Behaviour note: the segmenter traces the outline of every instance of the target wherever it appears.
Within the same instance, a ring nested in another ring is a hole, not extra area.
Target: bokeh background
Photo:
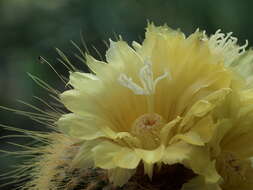
[[[208,34],[213,33],[218,29],[227,32],[233,31],[235,36],[239,37],[239,43],[243,44],[247,38],[251,46],[253,43],[253,28],[252,24],[253,13],[252,9],[253,5],[253,1],[249,0],[240,1],[236,0],[150,0],[31,0],[0,0],[0,105],[12,108],[26,110],[31,110],[16,100],[22,100],[36,106],[43,107],[33,96],[37,96],[47,100],[49,94],[41,88],[33,81],[29,77],[27,73],[31,73],[39,77],[60,91],[64,91],[64,86],[49,66],[40,62],[37,57],[43,56],[64,76],[68,77],[68,72],[57,60],[58,55],[55,50],[56,46],[69,56],[74,64],[78,65],[78,61],[73,55],[76,51],[74,47],[70,42],[72,40],[82,47],[81,36],[83,36],[88,48],[93,56],[100,58],[93,46],[104,56],[106,48],[105,42],[110,38],[114,39],[116,35],[121,35],[126,41],[130,42],[134,40],[139,41],[143,40],[147,20],[152,21],[158,25],[166,23],[171,27],[175,29],[179,28],[187,34],[193,32],[198,28],[206,30]],[[42,125],[32,121],[28,118],[0,109],[0,124],[12,126],[23,129],[45,130]],[[11,156],[7,156],[0,152],[0,175],[11,170],[10,168],[21,162],[22,158]],[[8,143],[9,142],[22,143],[20,144],[28,143],[32,140],[28,138],[0,138],[0,150],[15,151],[21,149]],[[0,127],[0,137],[16,134]],[[4,187],[0,187],[1,190],[13,189],[12,185]],[[78,68],[86,70],[86,66],[79,64]],[[2,180],[0,183],[8,182],[11,180]]]

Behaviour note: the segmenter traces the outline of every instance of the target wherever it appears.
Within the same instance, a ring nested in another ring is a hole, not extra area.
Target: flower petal
[[[164,153],[165,148],[164,145],[160,145],[159,147],[153,150],[137,149],[135,149],[136,154],[145,162],[148,164],[153,164],[161,160],[162,157]]]
[[[72,112],[82,115],[87,115],[87,113],[97,113],[98,108],[97,107],[99,106],[94,106],[95,102],[96,102],[94,99],[96,93],[91,89],[84,92],[84,91],[77,90],[73,89],[75,90],[68,90],[61,94],[60,96],[61,100],[66,108]],[[93,96],[90,96],[88,93],[93,91]],[[94,87],[91,88],[95,89]],[[97,88],[96,90],[98,90]]]
[[[202,117],[209,112],[219,104],[231,91],[231,89],[229,88],[223,88],[214,92],[202,99],[196,102],[190,109],[182,121],[180,125],[183,126],[187,124],[185,123],[191,122],[193,118],[198,117]],[[190,126],[189,124],[188,127]]]
[[[139,55],[125,42],[121,40],[116,42],[110,40],[110,48],[107,50],[106,55],[106,59],[109,64],[110,65],[118,70],[122,72],[123,71],[127,69],[128,70],[134,69],[135,70],[143,64],[143,61]]]
[[[211,161],[211,157],[207,148],[205,147],[195,147],[194,146],[190,147],[191,150],[189,156],[188,154],[188,159],[185,160],[183,164],[187,167],[192,169],[195,173],[205,177],[205,181],[208,183],[217,183],[220,179],[220,175],[217,173],[215,165],[215,161]]]
[[[148,175],[149,179],[152,180],[153,174],[154,164],[152,163],[148,163],[144,161],[143,163],[144,165],[144,173]]]
[[[197,174],[205,177],[205,180],[210,183],[216,183],[220,178],[220,177],[217,172],[214,164],[215,163],[210,160],[210,155],[207,149],[208,148],[203,147],[195,146],[187,144],[188,143],[178,142],[180,143],[173,144],[167,147],[165,151],[164,155],[162,159],[163,163],[167,164],[171,164],[180,163],[184,165],[188,168],[192,170]]]
[[[122,148],[118,151],[120,152],[115,153],[113,161],[117,166],[122,168],[133,169],[137,167],[140,161],[140,157],[138,157],[136,153],[132,150],[128,148]]]
[[[201,118],[195,125],[192,129],[191,131],[195,132],[199,135],[203,142],[204,143],[205,143],[209,142],[214,134],[215,129],[216,127],[216,123],[215,125],[211,115],[208,115],[208,116]]]
[[[162,162],[170,165],[178,163],[182,163],[183,160],[188,159],[190,152],[189,146],[185,143],[180,142],[178,143],[172,144],[167,147],[164,152],[164,154],[162,158]]]
[[[204,117],[201,119],[195,124],[194,124],[193,128],[190,129],[190,131],[183,134],[178,134],[173,137],[170,141],[170,143],[173,143],[179,140],[180,139],[190,144],[195,145],[202,146],[206,143],[209,142],[214,134],[215,128],[215,124],[214,126],[212,118],[209,114],[208,116]]]
[[[82,116],[82,117],[77,115],[73,113],[69,113],[71,114],[66,114],[61,117],[56,123],[59,128],[63,133],[68,135],[71,137],[72,137],[84,140],[90,140],[98,138],[106,135],[101,129],[98,124],[98,121],[96,121],[97,118],[90,116],[87,115],[86,117]]]
[[[121,147],[118,145],[117,144],[106,141],[104,141],[102,142],[92,149],[92,150],[94,153],[94,157],[95,165],[96,167],[100,167],[104,169],[112,169],[117,167],[115,163],[113,161],[115,154],[116,153],[119,151],[120,151]]]
[[[215,156],[218,156],[220,154],[221,150],[220,144],[222,140],[225,140],[224,137],[229,131],[233,126],[231,120],[229,119],[224,119],[220,121],[219,122],[216,126],[213,137],[212,138],[210,141],[209,146],[210,146],[212,150],[212,154]]]
[[[86,63],[88,66],[93,72],[94,73],[98,75],[100,75],[106,68],[107,64],[104,62],[96,60],[95,58],[90,55],[86,54]]]
[[[251,78],[253,73],[252,67],[253,61],[253,50],[251,49],[246,52],[238,57],[238,59],[234,61],[231,65],[235,71],[236,71],[247,80]]]
[[[98,84],[98,80],[99,80],[97,76],[90,73],[74,72],[70,72],[69,83],[72,86],[76,89],[84,90],[91,89],[86,87],[88,86],[92,86],[92,89],[94,89],[94,85],[94,81],[97,81]],[[91,85],[92,83],[93,85]]]
[[[201,138],[199,134],[193,131],[190,131],[184,134],[178,134],[173,137],[170,141],[169,143],[171,144],[177,142],[178,140],[182,140],[190,144],[195,145],[202,146],[204,145],[204,141]]]
[[[121,186],[123,185],[134,175],[135,171],[134,169],[127,169],[117,168],[113,168],[115,169],[110,169],[108,172],[109,179],[114,185],[122,187]]]
[[[92,149],[93,148],[100,142],[96,140],[92,140],[90,141],[85,141],[81,146],[78,151],[77,155],[74,157],[72,165],[74,167],[85,168],[89,168],[94,166],[93,154]]]
[[[209,184],[211,183],[206,183],[204,178],[201,176],[199,176],[194,178],[188,182],[182,185],[184,186],[180,189],[183,190],[222,190],[218,184],[216,183],[212,184],[214,183]]]
[[[172,130],[179,122],[179,120],[180,122],[182,118],[180,117],[178,117],[168,123],[164,126],[163,127],[160,132],[160,134],[161,142],[166,146],[168,142],[168,140],[172,137],[173,133],[173,130]]]
[[[104,141],[100,143],[95,147],[92,150],[94,153],[95,166],[100,167],[104,169],[110,169],[118,167],[129,169],[131,169],[136,168],[140,160],[140,158],[136,155],[134,151],[128,148],[124,147],[121,146],[111,142],[105,141]]]

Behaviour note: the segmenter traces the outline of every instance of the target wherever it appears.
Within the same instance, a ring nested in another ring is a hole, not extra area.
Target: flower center
[[[145,114],[141,116],[134,121],[133,128],[136,132],[137,129],[138,131],[141,130],[141,131],[146,130],[152,130],[157,128],[163,123],[162,121],[162,117],[159,115],[155,113],[147,113],[149,114]]]
[[[159,135],[161,128],[165,122],[164,121],[162,117],[158,114],[154,113],[148,113],[139,117],[134,121],[131,129],[131,133],[136,136],[141,140],[143,147],[144,148],[151,149],[157,147],[160,143],[160,139]]]

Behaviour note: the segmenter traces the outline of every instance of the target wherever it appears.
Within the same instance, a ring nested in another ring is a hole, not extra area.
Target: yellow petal
[[[154,164],[152,163],[146,163],[145,161],[143,162],[144,166],[144,173],[148,175],[149,179],[152,180],[153,174]]]
[[[197,174],[205,177],[205,181],[208,183],[217,183],[220,179],[220,175],[217,173],[215,165],[215,161],[211,161],[211,157],[207,148],[199,147],[195,147],[193,146],[188,148],[192,149],[191,150],[189,156],[188,154],[188,159],[187,159],[183,162],[185,166],[191,169]]]
[[[139,55],[125,42],[120,40],[120,41],[115,42],[111,40],[110,41],[110,47],[106,53],[106,59],[107,61],[110,65],[111,66],[122,72],[122,71],[126,70],[125,66],[127,69],[128,70],[132,68],[132,69],[136,69],[142,65],[143,61]]]
[[[195,145],[202,146],[204,145],[204,141],[202,139],[199,134],[193,131],[190,131],[184,134],[178,134],[173,137],[170,141],[169,143],[171,144],[178,141],[178,140],[182,140],[190,144]]]
[[[105,136],[105,134],[98,126],[94,121],[96,118],[87,115],[86,117],[82,116],[79,116],[73,113],[69,113],[71,114],[66,114],[61,117],[56,123],[56,124],[61,131],[65,134],[70,135],[68,136],[84,140],[90,140],[95,139],[100,137]]]
[[[91,56],[87,54],[86,55],[86,63],[88,66],[93,72],[94,73],[98,75],[99,75],[106,69],[106,65],[107,65],[105,62],[99,61],[94,58]]]
[[[85,168],[89,168],[94,166],[93,154],[92,149],[93,148],[100,142],[96,140],[91,140],[93,141],[85,141],[81,146],[77,154],[74,158],[72,162],[73,162],[72,165],[74,167]]]
[[[137,50],[143,57],[152,55],[155,51],[155,55],[160,53],[161,56],[161,49],[166,47],[167,43],[170,39],[171,41],[175,40],[176,41],[180,39],[184,39],[185,38],[184,34],[178,31],[170,29],[169,27],[165,26],[156,27],[154,24],[150,23],[146,28],[145,39],[143,43],[142,48],[138,48]],[[159,46],[156,46],[156,43],[160,43],[159,44]],[[155,47],[159,47],[159,49],[155,49]],[[160,42],[164,41],[161,44]],[[174,36],[174,40],[173,38]]]
[[[185,124],[189,122],[195,117],[201,117],[208,113],[209,112],[221,102],[231,91],[231,89],[229,88],[223,88],[212,93],[206,97],[201,100],[197,101],[191,108],[187,113],[180,125],[182,126],[187,125]]]
[[[252,78],[253,70],[252,66],[253,62],[253,50],[251,49],[246,52],[238,57],[231,65],[234,70],[242,76],[246,80],[248,87],[252,88]]]
[[[212,184],[214,183],[209,184],[211,183],[206,183],[204,178],[201,176],[197,176],[199,177],[196,177],[190,180],[189,182],[185,183],[181,189],[182,190],[222,190],[219,185],[219,184],[216,183]]]
[[[189,155],[191,150],[187,144],[182,142],[180,142],[178,143],[172,144],[167,147],[164,152],[164,154],[162,158],[162,162],[170,165],[178,163],[182,163],[184,159],[185,160],[188,159]]]
[[[168,140],[172,137],[173,133],[172,129],[177,125],[182,118],[181,117],[177,117],[177,118],[168,123],[161,129],[160,136],[162,143],[166,146],[168,142]]]
[[[91,150],[94,152],[94,158],[95,166],[98,167],[105,169],[112,169],[117,167],[117,165],[113,162],[115,154],[116,153],[119,151],[120,151],[121,147],[118,145],[117,144],[106,141],[103,141],[100,143],[95,147]]]
[[[106,63],[101,61],[96,60],[96,59],[89,55],[86,55],[86,63],[88,66],[96,75],[103,83],[103,85],[111,85],[117,83],[116,77],[118,77],[119,73],[119,71],[111,64]]]
[[[96,113],[96,110],[98,110],[96,106],[94,106],[95,103],[94,98],[85,92],[83,92],[73,89],[75,90],[70,90],[66,91],[60,95],[61,100],[64,104],[65,107],[72,112],[82,115],[87,115],[87,113]]]
[[[118,167],[130,169],[135,169],[138,165],[140,161],[140,157],[132,150],[128,148],[120,148],[122,149],[115,153],[113,161]]]
[[[135,171],[134,169],[130,170],[130,169],[114,168],[116,169],[112,169],[108,170],[108,173],[109,179],[112,183],[113,182],[114,185],[117,186],[121,187],[122,186],[134,175]]]
[[[104,169],[110,169],[114,168],[119,167],[127,169],[132,169],[136,168],[140,160],[140,159],[133,150],[129,148],[123,147],[114,143],[106,141],[104,141],[100,143],[95,147],[92,150],[94,153],[95,166],[100,167]]]
[[[134,136],[128,132],[116,132],[111,129],[112,128],[107,127],[103,129],[103,130],[108,138],[114,139],[117,140],[117,139],[121,139],[125,142],[131,147],[139,147],[141,146],[141,142],[140,139]]]
[[[216,126],[214,132],[214,134],[210,141],[209,146],[212,147],[212,154],[215,156],[220,154],[221,150],[220,144],[222,140],[225,140],[224,137],[233,126],[230,119],[224,119],[220,121],[219,122]]]
[[[91,86],[91,84],[96,85],[100,84],[99,83],[99,80],[97,76],[90,73],[74,72],[70,72],[69,83],[72,86],[76,89],[82,90],[86,90],[88,89],[92,90],[91,88],[87,88],[87,86]],[[93,85],[92,87],[94,88]],[[94,82],[95,81],[97,82]]]
[[[217,105],[222,101],[223,101],[226,96],[233,91],[231,90],[233,89],[227,88],[223,88],[221,89],[216,91],[212,93],[206,97],[204,99],[211,103],[215,105]]]
[[[153,150],[137,149],[135,149],[136,154],[144,161],[148,164],[152,164],[157,162],[160,161],[164,153],[165,148],[164,145],[160,145],[159,147]]]
[[[198,121],[194,126],[191,131],[196,132],[200,137],[204,143],[205,143],[209,142],[214,134],[215,128],[216,127],[214,123],[213,122],[212,116],[210,115],[207,116]]]
[[[173,164],[180,163],[184,165],[195,173],[199,175],[204,176],[206,181],[209,183],[216,183],[220,178],[220,177],[217,172],[214,164],[215,163],[210,160],[210,155],[207,148],[203,147],[195,146],[182,142],[178,142],[180,143],[173,144],[167,147],[163,156],[162,161],[166,164]]]
[[[183,140],[188,143],[193,145],[197,145],[202,146],[206,143],[210,141],[213,135],[215,130],[215,126],[213,123],[212,117],[209,115],[205,117],[204,117],[195,124],[189,132],[182,134],[178,134],[173,137],[170,142],[171,143],[173,143],[180,139]]]

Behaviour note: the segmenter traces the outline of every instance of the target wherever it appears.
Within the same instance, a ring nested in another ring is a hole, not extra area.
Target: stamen
[[[223,32],[222,34],[220,29],[218,30],[217,30],[215,34],[210,37],[209,40],[207,37],[202,40],[207,41],[208,41],[210,47],[213,52],[214,50],[214,53],[223,53],[224,57],[225,65],[229,65],[230,64],[239,56],[245,52],[245,49],[248,45],[248,41],[246,40],[245,44],[241,46],[237,45],[238,40],[237,38],[232,36],[232,32],[227,33],[227,35],[226,36]]]

